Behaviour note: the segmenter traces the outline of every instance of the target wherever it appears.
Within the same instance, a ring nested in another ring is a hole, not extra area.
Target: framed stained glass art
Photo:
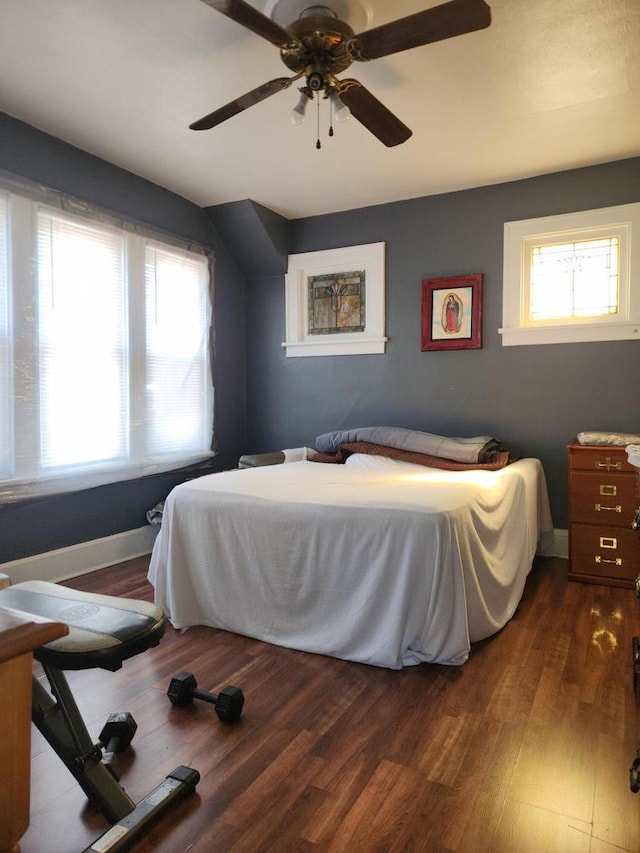
[[[360,332],[364,332],[366,327],[366,270],[352,270],[343,272],[314,275],[308,277],[308,335],[338,334]]]
[[[286,279],[286,316],[287,340],[283,343],[288,357],[385,353],[385,343],[384,242],[288,256],[289,264]]]

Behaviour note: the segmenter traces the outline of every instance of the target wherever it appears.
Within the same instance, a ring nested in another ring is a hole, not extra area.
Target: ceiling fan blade
[[[206,130],[214,127],[252,106],[269,97],[289,87],[295,80],[299,79],[300,75],[296,75],[290,78],[276,78],[237,98],[229,103],[189,125],[191,130]]]
[[[349,42],[349,51],[358,60],[367,60],[382,57],[416,47],[454,37],[488,27],[491,22],[491,11],[485,0],[451,0],[445,3],[374,28],[357,35]]]
[[[353,79],[340,80],[339,97],[343,104],[349,108],[353,116],[360,122],[388,148],[403,143],[412,135],[412,131],[365,88],[357,81]]]
[[[297,40],[284,29],[243,0],[201,0],[207,5],[211,7],[280,48],[297,43]]]

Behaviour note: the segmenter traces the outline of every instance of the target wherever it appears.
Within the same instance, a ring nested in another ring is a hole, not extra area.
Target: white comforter
[[[212,474],[177,486],[167,498],[161,529],[152,554],[149,573],[156,600],[176,628],[204,624],[292,648],[395,669],[422,662],[461,664],[468,658],[471,643],[495,634],[512,617],[520,600],[540,536],[552,530],[545,477],[539,460],[525,458],[499,471],[450,472],[373,456],[354,454],[342,465],[301,462]]]

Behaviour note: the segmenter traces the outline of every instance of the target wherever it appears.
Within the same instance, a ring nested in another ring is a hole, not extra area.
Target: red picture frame
[[[422,280],[421,351],[475,349],[480,349],[482,345],[481,323],[482,319],[482,296],[483,278],[482,274],[466,275]]]

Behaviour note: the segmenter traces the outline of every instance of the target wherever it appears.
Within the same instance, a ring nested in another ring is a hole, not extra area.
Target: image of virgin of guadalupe
[[[452,292],[450,292],[443,301],[442,308],[441,324],[444,331],[449,334],[455,334],[459,333],[462,325],[463,303],[459,296]]]

